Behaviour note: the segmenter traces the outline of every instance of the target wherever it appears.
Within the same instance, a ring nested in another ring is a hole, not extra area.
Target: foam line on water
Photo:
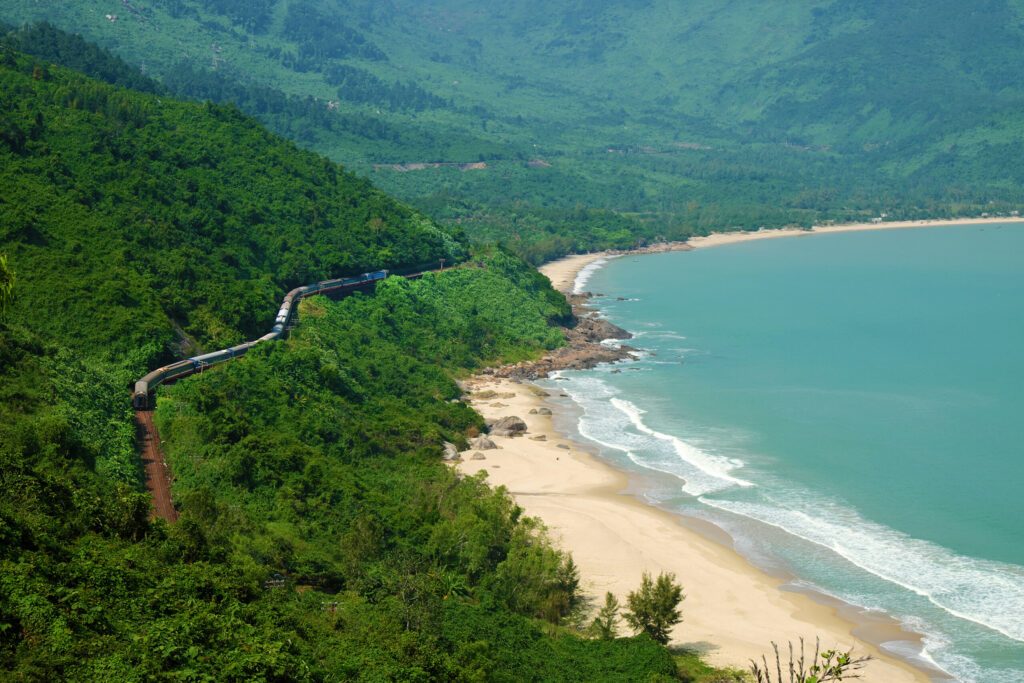
[[[829,549],[865,571],[923,597],[942,610],[958,618],[978,624],[1014,640],[1024,642],[1024,570],[1009,564],[962,556],[932,543],[912,538],[900,532],[864,519],[854,511],[825,501],[813,502],[807,492],[792,492],[781,501],[765,498],[764,502],[750,502],[699,497],[702,503],[773,526],[804,540]],[[808,501],[814,506],[809,509],[797,509],[789,501]]]
[[[752,487],[753,483],[736,477],[731,474],[732,470],[742,467],[742,463],[710,454],[685,442],[674,436],[657,431],[647,426],[643,421],[642,417],[646,412],[638,407],[630,401],[618,398],[611,398],[610,403],[628,417],[632,425],[640,432],[671,445],[680,458],[694,465],[711,476],[731,483],[741,487]]]
[[[611,260],[618,257],[618,255],[610,255],[599,258],[580,269],[575,278],[572,289],[572,294],[579,294],[583,293],[588,282],[595,272],[596,272]]]
[[[592,377],[575,377],[572,383],[563,389],[584,409],[577,428],[582,436],[603,446],[625,453],[629,459],[639,466],[675,476],[683,481],[683,491],[694,496],[698,496],[735,487],[750,487],[752,484],[733,475],[732,471],[743,466],[742,462],[721,457],[689,444],[676,437],[653,430],[644,423],[642,410],[630,402],[616,397],[617,391],[601,379]]]

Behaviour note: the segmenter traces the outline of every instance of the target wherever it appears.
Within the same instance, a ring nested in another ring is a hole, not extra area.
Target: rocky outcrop
[[[604,319],[589,314],[584,317],[578,318],[576,326],[567,332],[567,338],[571,341],[575,340],[580,341],[598,343],[608,339],[623,340],[633,338],[632,334]]]
[[[461,458],[457,447],[452,443],[446,441],[443,445],[444,449],[443,460],[448,461],[459,461]]]
[[[610,339],[617,340],[631,339],[631,333],[599,317],[584,304],[592,297],[588,294],[570,295],[568,299],[572,306],[574,317],[573,325],[563,329],[566,345],[552,351],[537,361],[530,361],[494,368],[485,369],[481,374],[517,380],[533,380],[547,377],[553,372],[566,369],[589,369],[601,364],[630,360],[635,349],[625,345],[608,345],[600,343]]]
[[[470,448],[478,450],[491,450],[499,448],[491,439],[486,436],[482,435],[469,440],[469,444]]]
[[[484,390],[473,393],[473,398],[477,400],[508,399],[515,398],[515,392],[497,392],[493,390]]]
[[[493,421],[488,421],[489,431],[490,435],[499,436],[514,437],[522,434],[527,431],[527,425],[522,419],[516,416],[507,416]]]

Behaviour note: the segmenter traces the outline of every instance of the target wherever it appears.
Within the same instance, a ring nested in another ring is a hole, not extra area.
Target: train
[[[307,296],[343,291],[351,291],[371,285],[388,277],[389,271],[379,270],[351,277],[326,280],[293,289],[287,293],[275,318],[271,331],[254,340],[227,348],[178,361],[156,369],[136,381],[132,401],[135,410],[148,410],[150,406],[150,394],[159,384],[179,379],[202,371],[209,366],[230,360],[246,353],[257,344],[282,338],[297,309],[298,301]],[[416,272],[412,277],[422,275]]]

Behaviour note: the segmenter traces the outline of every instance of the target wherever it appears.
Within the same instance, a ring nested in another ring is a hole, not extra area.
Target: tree
[[[682,592],[682,587],[675,583],[675,575],[671,573],[661,573],[655,581],[648,572],[643,572],[641,585],[638,591],[628,593],[627,602],[629,610],[624,615],[625,620],[634,630],[646,633],[659,643],[667,644],[671,627],[683,620],[677,606],[685,597]]]
[[[6,255],[0,254],[0,318],[2,318],[13,297],[13,289],[15,282],[15,272],[9,268]]]
[[[856,672],[870,660],[870,656],[853,658],[852,651],[841,652],[836,650],[820,651],[820,640],[816,641],[815,649],[808,668],[804,650],[804,642],[801,637],[799,658],[795,656],[793,642],[789,643],[788,679],[783,679],[783,667],[778,645],[772,642],[775,658],[776,674],[773,680],[767,658],[762,654],[762,665],[751,659],[750,670],[758,683],[825,683],[829,681],[838,681],[860,677]]]
[[[604,640],[611,640],[617,637],[617,624],[619,620],[618,610],[620,605],[614,594],[610,592],[606,592],[605,601],[604,606],[600,609],[591,626],[591,631],[597,638]]]

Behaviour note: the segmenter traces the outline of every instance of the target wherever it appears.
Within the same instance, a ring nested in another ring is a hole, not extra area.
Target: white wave
[[[577,274],[573,284],[572,294],[580,294],[584,292],[587,283],[596,271],[603,267],[611,260],[620,256],[618,255],[611,255],[597,259],[583,267]]]
[[[629,401],[617,398],[611,398],[611,404],[626,415],[634,427],[641,432],[671,445],[682,460],[692,464],[707,474],[713,477],[741,487],[752,487],[752,483],[736,477],[731,474],[733,470],[743,466],[743,462],[714,455],[687,443],[674,436],[653,430],[644,423],[642,417],[645,412]],[[703,495],[697,492],[690,495]]]
[[[1014,640],[1024,642],[1024,568],[1004,563],[962,556],[940,546],[913,538],[903,533],[864,519],[854,511],[825,501],[814,501],[810,494],[793,491],[778,500],[766,495],[763,503],[714,499],[703,496],[698,500],[710,506],[762,522],[832,551],[864,570],[925,598],[948,614],[981,625]],[[801,510],[793,501],[803,501],[808,505]]]
[[[567,392],[583,409],[578,428],[582,436],[603,446],[622,452],[638,466],[672,475],[683,481],[682,490],[694,497],[739,486],[748,487],[752,484],[734,476],[729,472],[743,466],[742,462],[714,455],[672,436],[651,429],[641,420],[643,412],[633,404],[617,397],[617,390],[596,376],[574,376],[574,382],[566,387]]]

